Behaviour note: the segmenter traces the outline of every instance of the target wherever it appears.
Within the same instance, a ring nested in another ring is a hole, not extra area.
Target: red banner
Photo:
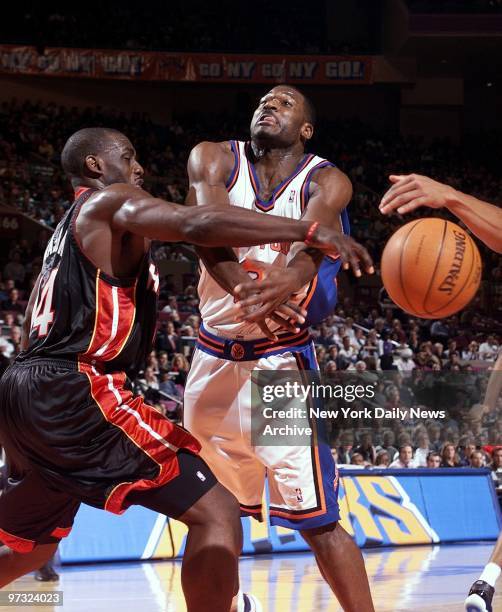
[[[54,48],[48,48],[39,54],[34,47],[24,46],[0,45],[0,72],[12,74],[28,74],[48,76],[189,82],[227,82],[333,84],[368,84],[372,82],[373,58],[365,56],[308,56],[201,54]]]

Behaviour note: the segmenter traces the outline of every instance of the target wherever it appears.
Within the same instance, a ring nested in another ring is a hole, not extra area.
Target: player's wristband
[[[313,237],[316,231],[320,224],[320,223],[316,221],[316,222],[312,223],[307,233],[307,235],[304,241],[304,243],[308,246],[313,246]]]

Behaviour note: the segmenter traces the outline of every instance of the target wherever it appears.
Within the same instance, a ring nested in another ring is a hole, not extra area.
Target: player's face
[[[274,88],[262,97],[253,115],[250,128],[252,139],[270,146],[290,146],[298,141],[311,139],[313,132],[313,126],[306,119],[306,112],[304,99],[301,93],[287,86],[279,86]]]
[[[116,183],[125,183],[140,186],[143,184],[143,178],[144,171],[142,167],[136,159],[136,152],[131,142],[126,138],[121,138],[112,138],[105,150],[98,158],[102,174],[101,178],[105,185],[110,185]]]

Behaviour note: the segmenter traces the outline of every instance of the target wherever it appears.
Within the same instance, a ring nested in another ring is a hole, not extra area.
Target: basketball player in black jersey
[[[237,581],[237,558],[242,544],[238,502],[218,483],[205,463],[198,456],[200,445],[186,430],[174,425],[126,388],[126,375],[134,376],[149,352],[154,331],[159,277],[150,253],[150,240],[187,241],[206,246],[246,246],[270,242],[302,240],[329,253],[336,249],[355,270],[371,267],[371,260],[362,247],[339,232],[320,225],[235,210],[230,224],[227,213],[219,207],[186,208],[153,197],[141,189],[143,171],[130,141],[118,131],[94,127],[76,132],[67,142],[62,153],[62,164],[75,189],[75,201],[57,228],[46,249],[42,271],[29,300],[20,355],[0,381],[0,437],[15,474],[10,487],[0,499],[0,541],[7,545],[0,557],[0,586],[38,567],[54,554],[58,541],[69,533],[80,502],[120,514],[135,503],[183,521],[189,528],[182,570],[182,582],[189,612],[229,610]]]

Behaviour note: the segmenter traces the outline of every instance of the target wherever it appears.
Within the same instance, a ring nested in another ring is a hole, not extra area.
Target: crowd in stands
[[[472,416],[471,405],[481,401],[484,377],[499,352],[502,335],[501,311],[502,269],[500,258],[484,249],[484,279],[494,292],[487,312],[479,300],[460,314],[440,321],[412,320],[394,306],[382,289],[378,299],[344,296],[331,317],[312,331],[322,372],[329,377],[344,373],[372,379],[378,386],[378,405],[391,410],[406,399],[411,405],[429,406],[434,385],[451,386],[455,377],[468,392],[453,394],[456,402],[447,405],[445,419],[381,419],[371,424],[359,419],[332,424],[331,444],[340,462],[354,465],[387,466],[494,465],[502,484],[502,453],[496,449],[502,442],[502,405],[495,413]],[[50,231],[64,214],[72,200],[72,192],[59,167],[59,153],[66,138],[76,129],[88,125],[107,125],[128,133],[146,170],[146,188],[157,195],[182,203],[187,190],[185,165],[189,150],[200,139],[246,138],[246,122],[213,117],[210,123],[195,118],[189,122],[174,121],[169,125],[156,125],[147,114],[128,115],[100,108],[80,109],[15,101],[0,105],[0,202],[14,207],[42,223],[38,241],[13,240],[0,269],[0,306],[2,325],[0,340],[0,366],[3,370],[19,349],[22,318],[28,296],[40,270],[43,253]],[[367,246],[377,263],[385,240],[403,221],[397,217],[383,219],[378,211],[379,198],[387,186],[387,174],[414,171],[438,177],[470,193],[496,202],[502,190],[502,182],[487,152],[495,137],[485,140],[485,151],[455,146],[443,141],[427,144],[390,134],[381,136],[356,121],[325,123],[314,147],[348,173],[357,188],[350,208],[353,235]],[[134,383],[138,391],[175,421],[180,418],[185,381],[200,322],[195,277],[186,279],[182,289],[168,276],[161,279],[158,333],[144,371]],[[157,257],[180,261],[190,259],[190,253],[179,246],[157,245]]]

